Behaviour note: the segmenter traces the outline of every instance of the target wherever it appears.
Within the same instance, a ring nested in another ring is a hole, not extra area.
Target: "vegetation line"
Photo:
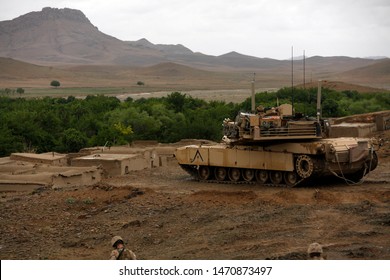
[[[123,102],[115,97],[100,95],[89,95],[84,99],[78,99],[73,96],[65,98],[54,98],[46,97],[37,99],[15,98],[10,98],[5,92],[0,90],[0,156],[7,156],[14,152],[75,152],[82,148],[91,146],[114,145],[126,144],[136,140],[156,140],[163,143],[173,142],[188,138],[206,139],[218,141],[222,138],[222,129],[221,124],[224,118],[234,119],[238,111],[250,111],[250,97],[242,103],[236,103],[220,101],[207,101],[178,92],[174,92],[160,98],[142,98],[135,100],[128,98]],[[390,110],[390,93],[381,93],[361,94],[355,91],[346,91],[340,92],[324,88],[322,96],[322,108],[324,117],[337,117],[386,110]],[[306,89],[294,88],[294,110],[308,116],[316,116],[316,88]],[[290,103],[291,88],[284,88],[274,92],[262,92],[256,94],[256,103],[268,107],[276,106],[276,102],[283,103]]]

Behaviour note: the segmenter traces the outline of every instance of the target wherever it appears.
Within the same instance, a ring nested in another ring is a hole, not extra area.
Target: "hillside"
[[[99,31],[97,27],[92,24],[82,11],[70,9],[45,8],[41,11],[31,12],[14,19],[0,22],[0,56],[13,58],[35,63],[58,64],[116,64],[138,66],[148,66],[163,62],[173,62],[213,68],[218,67],[225,67],[235,69],[271,69],[290,65],[290,61],[254,57],[241,54],[233,51],[222,56],[213,56],[200,53],[196,53],[182,45],[154,44],[144,38],[137,41],[122,41]],[[339,67],[343,65],[349,65],[341,68],[342,72],[358,67],[366,66],[375,61],[374,59],[334,58],[330,59],[317,57],[307,59],[308,64],[320,64],[327,68],[335,64]]]
[[[41,11],[28,13],[12,20],[0,22],[0,56],[12,58],[34,63],[50,65],[76,64],[113,65],[148,66],[168,61],[192,65],[214,67],[215,65],[224,66],[246,67],[247,61],[240,64],[235,57],[229,60],[223,57],[216,57],[194,52],[182,45],[172,45],[154,44],[145,39],[141,39],[137,41],[122,41],[99,31],[81,11],[67,8],[63,9],[45,8]],[[254,58],[251,64],[252,69],[257,64],[259,59]]]
[[[10,58],[6,58],[0,57],[0,80],[22,80],[40,78],[45,78],[49,79],[52,77],[63,77],[72,76],[69,72],[58,69],[51,67],[37,65],[17,60]]]
[[[39,88],[48,88],[51,80],[55,79],[61,81],[61,88],[76,87],[123,87],[125,92],[134,93],[145,91],[173,91],[200,90],[245,89],[249,90],[250,81],[253,77],[252,73],[241,72],[205,70],[171,62],[167,62],[145,67],[134,67],[123,65],[78,65],[56,66],[42,66],[13,59],[0,57],[0,88],[14,88],[18,87]],[[256,73],[256,85],[259,91],[286,86],[290,84],[290,77],[288,72],[284,73],[265,72],[262,74]],[[350,90],[366,93],[383,91],[383,88],[372,87],[340,81],[327,80],[323,82],[323,86],[339,91]],[[317,82],[307,81],[305,87],[317,87]],[[142,87],[136,85],[138,81],[143,81],[146,85]],[[299,82],[295,87],[304,87]],[[368,69],[376,69],[372,67]]]
[[[327,57],[318,56],[314,56],[306,59],[306,65],[308,66],[308,70],[315,69],[320,72],[326,73],[328,71],[332,71],[328,73],[330,74],[335,71],[333,70],[337,68],[337,72],[342,72],[357,68],[374,64],[378,61],[372,59],[358,58],[347,57],[343,56]]]
[[[354,81],[367,84],[371,84],[376,86],[385,88],[390,82],[390,59],[382,59],[373,64],[371,64],[366,66],[353,69],[340,74],[340,76],[351,81]]]
[[[167,62],[145,67],[134,67],[122,65],[82,65],[52,66],[42,66],[13,59],[0,57],[0,88],[15,88],[19,87],[38,88],[49,88],[49,82],[54,79],[61,81],[61,88],[78,87],[118,87],[123,88],[123,92],[134,93],[146,91],[175,91],[207,89],[229,89],[244,88],[248,87],[248,81],[251,77],[243,73],[236,73],[209,71],[198,69],[175,63]],[[137,86],[138,81],[144,82],[145,86]]]
[[[322,81],[322,87],[325,88],[331,89],[339,92],[348,90],[352,91],[356,91],[362,93],[374,93],[388,91],[388,90],[366,86],[338,81],[331,81],[326,80]],[[307,88],[317,88],[318,86],[318,82],[310,82],[305,84],[306,89]],[[303,89],[303,84],[300,84],[296,86]]]
[[[97,27],[93,26],[86,16],[80,11],[66,8],[64,9],[44,8],[41,12],[32,12],[9,21],[0,22],[0,56],[17,58],[25,61],[52,64],[65,64],[69,63],[78,64],[138,64],[153,63],[164,60],[160,53],[156,51],[142,49],[128,45],[121,41],[115,38],[100,32]]]
[[[109,84],[121,86],[132,84],[140,79],[147,80],[149,84],[157,83],[165,88],[178,90],[191,88],[196,89],[212,89],[218,86],[232,88],[246,88],[255,73],[259,87],[281,87],[291,84],[291,61],[254,57],[232,51],[224,55],[214,56],[195,52],[180,44],[154,44],[144,38],[137,41],[122,41],[99,31],[80,10],[45,8],[41,11],[29,13],[14,19],[0,22],[0,56],[31,63],[35,66],[28,66],[15,62],[9,70],[6,66],[11,62],[3,59],[2,72],[0,76],[0,84],[5,87],[16,86],[33,86],[46,85],[48,79],[53,78],[65,80],[67,85],[78,86],[105,85]],[[345,57],[327,57],[315,56],[305,59],[306,81],[330,80],[381,88],[390,88],[389,59],[380,60]],[[295,60],[294,65],[294,84],[303,83],[303,62]],[[165,69],[163,73],[159,73],[163,64],[172,70]],[[38,64],[50,66],[50,69],[39,68]],[[88,65],[94,68],[83,67]]]

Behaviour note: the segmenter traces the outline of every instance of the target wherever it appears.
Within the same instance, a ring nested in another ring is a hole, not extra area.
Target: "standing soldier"
[[[309,245],[308,250],[308,256],[310,260],[324,260],[323,254],[323,250],[321,245],[318,243],[313,243]]]
[[[113,260],[136,260],[136,256],[132,251],[125,248],[124,245],[123,239],[119,236],[114,236],[111,241],[111,245],[115,248],[111,253],[110,259]]]

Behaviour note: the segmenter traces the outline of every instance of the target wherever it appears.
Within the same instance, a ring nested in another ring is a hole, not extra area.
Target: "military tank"
[[[377,167],[378,159],[371,140],[364,138],[329,138],[330,124],[325,120],[321,120],[318,113],[317,118],[308,118],[293,114],[292,104],[283,104],[273,108],[256,107],[256,112],[250,113],[239,113],[235,120],[226,119],[222,122],[224,135],[221,143],[212,145],[190,145],[177,148],[175,152],[175,156],[180,166],[195,178],[202,181],[226,183],[256,183],[265,185],[295,187],[305,181],[333,175],[344,179],[348,184],[357,182]]]

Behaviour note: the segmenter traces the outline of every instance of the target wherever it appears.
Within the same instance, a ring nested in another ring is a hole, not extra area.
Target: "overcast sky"
[[[81,10],[100,31],[119,39],[133,41],[144,38],[156,44],[182,44],[194,51],[212,55],[219,55],[232,51],[254,56],[281,59],[291,58],[291,47],[293,46],[295,56],[300,56],[305,49],[306,56],[338,56],[342,55],[354,57],[385,56],[390,57],[390,0],[194,0],[190,1],[180,0],[15,0],[0,0],[0,21],[12,19],[32,11],[40,11],[43,7],[70,8]]]

